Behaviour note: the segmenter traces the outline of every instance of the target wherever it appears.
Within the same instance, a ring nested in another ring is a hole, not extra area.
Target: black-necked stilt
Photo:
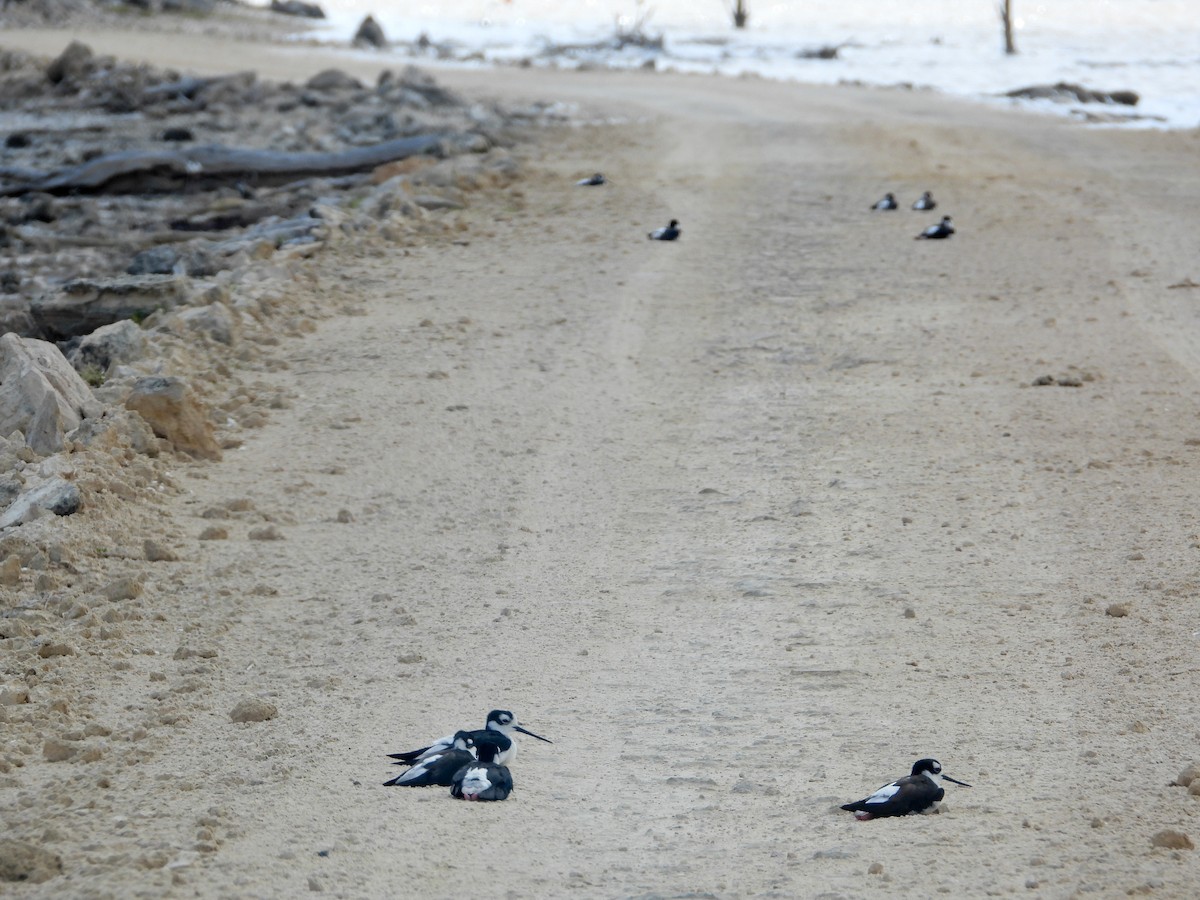
[[[482,746],[489,745],[495,747],[495,762],[502,765],[508,765],[516,756],[516,744],[513,732],[519,732],[548,743],[553,742],[524,728],[519,725],[513,712],[506,710],[493,710],[488,714],[485,729],[466,732],[474,742],[477,756]],[[390,758],[406,763],[413,764],[423,758],[450,748],[456,736],[452,735],[441,739],[428,746],[411,751],[389,754]]]
[[[888,192],[881,200],[879,200],[870,208],[874,210],[894,210],[899,207],[893,193]]]
[[[932,809],[945,796],[939,778],[967,787],[971,786],[941,773],[943,768],[936,759],[922,758],[914,764],[910,775],[885,785],[863,800],[841,806],[841,809],[854,812],[856,819],[863,821],[875,818],[900,816],[923,813]]]
[[[955,233],[955,229],[951,217],[947,215],[943,217],[940,223],[927,228],[919,234],[915,236],[915,239],[944,239],[948,238]]]
[[[921,197],[912,204],[912,209],[919,211],[927,211],[935,209],[937,205],[936,201],[932,197],[931,192],[925,191]]]
[[[673,241],[678,239],[681,233],[678,220],[671,219],[669,225],[655,230],[649,233],[648,237],[652,240],[669,241]]]
[[[596,173],[589,177],[576,182],[576,186],[599,186],[607,183],[606,177],[601,173]]]
[[[506,800],[514,787],[510,769],[494,760],[494,746],[485,744],[478,747],[479,759],[463,765],[454,776],[451,785],[451,795],[456,798],[474,801],[501,801]]]
[[[417,759],[411,768],[398,777],[384,783],[384,786],[411,786],[415,787],[436,786],[448,786],[453,783],[455,775],[467,764],[475,761],[475,742],[468,731],[459,731],[453,736],[452,745],[439,752],[430,754]],[[394,764],[406,764],[401,760],[397,760]]]

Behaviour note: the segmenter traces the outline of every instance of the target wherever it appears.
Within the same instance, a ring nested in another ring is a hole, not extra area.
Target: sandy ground
[[[53,664],[60,677],[93,681],[92,714],[115,729],[142,727],[137,754],[118,748],[95,763],[29,761],[0,790],[9,832],[62,855],[65,873],[41,885],[0,885],[9,896],[398,897],[778,897],[1197,896],[1197,853],[1151,846],[1163,828],[1200,838],[1200,800],[1169,782],[1196,757],[1200,570],[1200,289],[1169,286],[1200,279],[1196,248],[1197,133],[1116,133],[924,95],[656,75],[439,72],[439,79],[476,95],[571,101],[586,124],[545,133],[518,187],[461,212],[464,244],[321,255],[303,291],[353,311],[275,349],[290,367],[256,375],[294,400],[221,464],[180,464],[164,525],[184,560],[145,566],[153,618],[129,627],[123,640]],[[456,804],[441,790],[383,789],[385,754],[472,723],[505,706],[554,745],[523,741],[513,797],[505,804]],[[297,79],[330,63],[330,53],[213,42],[90,34],[94,48],[204,71],[246,67]],[[949,788],[942,815],[859,823],[840,809],[928,754],[973,788]],[[928,188],[960,229],[945,243],[912,240],[933,217],[905,208]],[[270,722],[231,724],[232,706],[254,696],[279,707]],[[2,35],[3,42],[53,53],[63,34]],[[678,244],[649,243],[644,233],[674,216],[683,222]],[[905,206],[887,215],[866,210],[887,189]],[[196,541],[215,515],[231,534],[227,541]],[[601,190],[570,187],[596,169],[613,180]],[[361,54],[340,63],[364,75],[379,65]],[[248,540],[267,521],[284,540]]]

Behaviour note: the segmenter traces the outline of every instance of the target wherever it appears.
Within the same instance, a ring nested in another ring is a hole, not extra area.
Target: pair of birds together
[[[681,231],[678,220],[672,218],[668,225],[654,230],[648,234],[649,240],[674,241],[680,237]],[[591,176],[577,181],[575,185],[587,187],[604,185],[608,183],[606,177],[601,173],[597,172]]]
[[[516,755],[515,731],[548,743],[553,742],[520,726],[513,712],[506,710],[493,710],[488,714],[484,729],[459,731],[422,748],[388,755],[398,765],[411,766],[406,772],[386,782],[384,786],[450,786],[452,797],[473,801],[501,801],[507,799],[513,788],[513,780],[508,765]]]
[[[951,216],[946,215],[938,225],[930,226],[917,235],[914,239],[945,239],[956,233]],[[912,209],[918,211],[929,211],[935,209],[937,204],[929,191],[925,191],[921,197],[912,204]],[[881,199],[871,206],[872,210],[890,211],[898,209],[898,204],[893,193],[889,192]]]

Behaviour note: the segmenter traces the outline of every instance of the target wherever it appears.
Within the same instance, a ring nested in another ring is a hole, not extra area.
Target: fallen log
[[[445,142],[454,140],[452,135],[431,134],[392,140],[369,146],[334,152],[289,152],[231,148],[213,145],[182,148],[127,151],[103,155],[82,164],[54,172],[34,180],[0,187],[0,196],[19,196],[31,191],[59,195],[80,193],[137,194],[175,192],[188,187],[208,188],[242,181],[258,185],[281,184],[312,176],[328,177],[367,170],[412,156],[442,153]]]

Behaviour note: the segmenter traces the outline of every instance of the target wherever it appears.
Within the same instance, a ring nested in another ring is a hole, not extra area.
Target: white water
[[[410,42],[421,36],[452,46],[451,59],[488,63],[530,58],[536,64],[552,62],[542,54],[548,44],[593,43],[634,28],[641,19],[644,34],[665,36],[662,51],[633,48],[555,57],[558,65],[572,65],[585,60],[620,66],[638,66],[653,57],[659,70],[716,72],[732,75],[753,71],[766,77],[820,83],[855,81],[878,85],[908,84],[981,99],[1028,85],[1069,81],[1100,90],[1134,89],[1142,98],[1137,108],[1088,105],[1088,110],[1158,117],[1139,123],[1172,127],[1200,127],[1200,0],[1013,0],[1018,56],[1005,56],[995,0],[839,0],[835,2],[746,0],[751,22],[744,31],[734,31],[724,0],[473,0],[320,0],[329,18],[320,35],[330,41],[347,42],[366,13],[374,14],[391,42]],[[796,52],[831,45],[841,47],[836,60],[799,59]],[[1037,109],[1080,109],[1039,100]]]

